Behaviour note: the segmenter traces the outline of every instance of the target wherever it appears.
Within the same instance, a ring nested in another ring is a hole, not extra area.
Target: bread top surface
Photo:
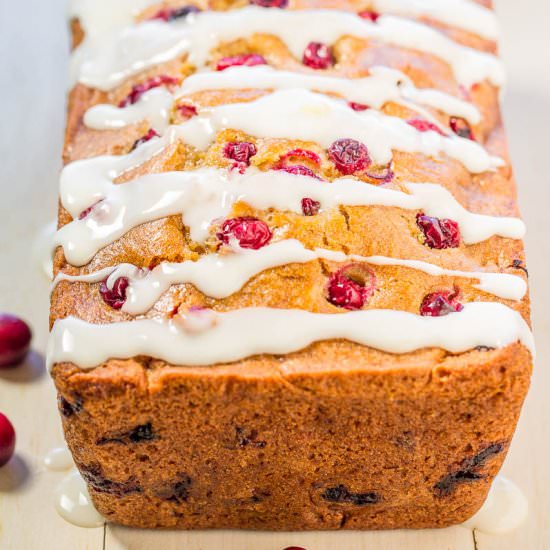
[[[409,194],[408,184],[429,182],[443,187],[469,212],[501,217],[519,216],[512,173],[498,105],[498,88],[485,79],[467,88],[459,82],[450,65],[432,53],[405,48],[380,39],[343,36],[330,45],[334,62],[326,69],[316,70],[304,65],[275,34],[257,33],[217,45],[209,54],[205,68],[214,71],[225,58],[246,55],[261,56],[268,66],[280,71],[355,79],[372,77],[374,67],[381,66],[402,72],[417,90],[433,89],[474,106],[480,113],[479,121],[469,125],[476,141],[491,157],[503,159],[503,166],[473,173],[459,160],[444,154],[432,155],[394,150],[391,165],[392,179],[381,183],[377,179],[389,166],[372,164],[369,169],[346,175],[339,170],[328,148],[310,140],[259,137],[237,128],[221,129],[203,150],[177,140],[145,162],[122,174],[113,183],[124,185],[145,174],[212,168],[235,172],[234,161],[227,156],[227,143],[252,143],[256,153],[249,157],[250,168],[265,172],[299,165],[327,183],[349,175],[354,180]],[[242,200],[234,204],[226,218],[253,217],[266,222],[272,234],[270,244],[294,238],[310,251],[318,248],[365,257],[377,256],[426,262],[450,271],[503,273],[526,279],[522,240],[494,235],[480,241],[443,249],[429,247],[417,219],[419,210],[380,205],[362,206],[339,205],[312,215],[271,208],[256,208]],[[142,319],[167,318],[196,307],[220,312],[259,307],[299,309],[317,313],[347,313],[327,299],[327,284],[342,267],[356,261],[332,261],[321,258],[305,263],[291,263],[262,271],[250,278],[241,289],[223,298],[213,298],[190,283],[171,285],[151,308],[136,315],[111,307],[102,297],[99,283],[59,281],[52,294],[51,324],[70,315],[97,325]],[[507,356],[519,343],[496,350],[475,350],[456,355],[437,348],[426,348],[404,354],[387,353],[344,340],[323,341],[286,356],[261,355],[216,367],[186,367],[186,372],[200,371],[252,375],[339,370],[425,368],[482,364]],[[211,253],[232,253],[220,243],[220,228],[224,220],[216,220],[202,243],[192,238],[180,215],[171,215],[136,225],[97,251],[89,262],[79,267],[69,264],[61,247],[56,250],[54,272],[77,276],[125,263],[146,269],[167,262],[197,261]],[[121,105],[138,86],[160,75],[180,84],[196,72],[185,53],[137,73],[106,92],[77,83],[71,91],[64,158],[66,164],[103,155],[127,155],[154,126],[144,119],[117,130],[93,129],[84,124],[84,114],[99,104]],[[398,310],[418,314],[425,297],[436,292],[454,293],[464,305],[471,302],[500,302],[529,321],[529,298],[506,299],[480,289],[476,279],[448,274],[436,276],[404,265],[367,265],[376,283],[362,309]],[[201,114],[219,106],[252,103],[273,94],[268,90],[248,87],[244,89],[203,89],[176,100],[169,116],[172,125],[183,125],[194,112]],[[454,43],[492,55],[497,51],[495,42],[432,17],[404,17],[436,30]],[[380,113],[410,122],[428,117],[445,130],[449,128],[450,114],[432,107],[405,102],[389,100],[380,105]],[[355,14],[371,7],[352,2],[292,2],[285,10],[335,9]],[[149,5],[135,17],[136,23],[149,20],[161,11],[180,8],[187,4],[175,1]],[[181,370],[162,361],[138,358],[112,361],[109,367],[137,364]],[[87,38],[81,21],[73,20],[73,37],[78,50]],[[69,211],[60,204],[59,227],[74,221]],[[209,7],[215,10],[240,9],[246,6],[219,2]],[[312,152],[307,156],[287,153],[295,150]],[[348,137],[343,127],[341,139]]]

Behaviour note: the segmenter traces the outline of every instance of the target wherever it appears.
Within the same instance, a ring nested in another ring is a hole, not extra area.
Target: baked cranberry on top
[[[280,8],[280,9],[288,7],[288,0],[250,0],[250,4],[266,8]]]
[[[122,108],[135,104],[144,94],[154,88],[161,87],[159,86],[171,87],[175,86],[180,82],[177,78],[166,75],[159,75],[149,79],[144,82],[134,85],[126,98],[119,102],[119,107]]]
[[[429,316],[436,317],[448,315],[448,314],[463,311],[463,306],[459,300],[460,292],[456,288],[451,291],[439,291],[426,295],[423,300],[420,307],[420,314],[423,316]]]
[[[377,12],[370,10],[364,10],[358,13],[359,17],[364,18],[362,19],[368,20],[372,22],[376,22],[380,16],[381,15]]]
[[[106,278],[100,285],[99,292],[106,304],[117,310],[122,308],[126,300],[126,291],[129,285],[129,279],[126,277],[118,277],[114,283],[112,289],[108,289]]]
[[[460,246],[460,230],[457,222],[453,220],[444,218],[439,218],[428,216],[422,213],[418,213],[416,219],[417,224],[424,235],[425,239],[425,244],[431,248],[438,249],[456,248]]]
[[[159,19],[168,22],[184,18],[193,13],[197,13],[201,11],[199,8],[193,5],[182,6],[184,7],[174,8],[164,8],[159,10],[151,19]]]
[[[368,266],[358,263],[354,263],[344,267],[332,274],[327,285],[327,298],[329,302],[336,306],[351,310],[361,309],[367,302],[373,294],[376,286],[376,280],[374,272]]]
[[[410,125],[420,132],[424,133],[425,132],[432,131],[437,133],[443,136],[445,136],[444,132],[435,124],[431,122],[424,119],[414,118],[416,119],[412,119],[405,121]]]
[[[451,117],[449,121],[449,125],[451,129],[454,133],[460,137],[471,140],[475,141],[474,135],[470,125],[465,119],[457,117]]]
[[[267,224],[263,221],[255,217],[247,216],[228,219],[222,224],[221,229],[217,234],[218,239],[225,244],[230,244],[231,240],[235,238],[241,248],[250,249],[257,249],[261,248],[269,243],[272,237],[272,233]]]
[[[238,169],[240,173],[244,173],[245,169],[250,165],[250,158],[257,154],[257,148],[253,143],[244,141],[240,142],[229,142],[225,144],[223,153],[226,158],[234,161],[232,168]]]
[[[306,216],[312,216],[317,215],[320,209],[320,202],[310,198],[306,197],[301,200],[302,213]]]
[[[218,71],[222,71],[231,67],[236,66],[252,66],[263,65],[268,64],[266,60],[262,55],[256,54],[241,54],[239,55],[231,56],[222,58],[217,62],[216,69]]]
[[[330,68],[335,62],[330,46],[319,42],[310,42],[304,51],[302,60],[303,64],[311,68],[320,70]]]
[[[329,157],[341,173],[345,175],[349,175],[363,170],[371,164],[371,160],[366,146],[362,143],[354,139],[348,138],[344,138],[336,141],[331,145],[328,151]]]

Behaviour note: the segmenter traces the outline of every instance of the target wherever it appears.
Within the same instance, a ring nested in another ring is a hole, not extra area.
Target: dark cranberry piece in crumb
[[[348,265],[331,275],[327,287],[327,298],[329,302],[336,306],[351,310],[357,310],[362,308],[374,293],[375,287],[375,276],[373,271],[366,265],[357,263]]]
[[[484,448],[475,455],[465,458],[458,469],[456,469],[443,477],[434,485],[433,491],[437,497],[446,497],[453,493],[456,488],[459,484],[472,482],[483,479],[487,476],[480,471],[490,459],[503,452],[505,448],[505,444],[501,442],[497,442],[489,445]]]
[[[354,139],[344,138],[336,141],[331,145],[328,151],[329,157],[341,173],[347,175],[362,171],[372,163],[366,146],[362,143]]]
[[[424,119],[411,119],[406,121],[410,125],[420,132],[424,132],[433,131],[443,136],[445,136],[444,132],[435,124],[428,121]]]
[[[192,118],[198,114],[197,108],[193,105],[183,104],[181,104],[177,106],[177,110],[182,117],[186,119]]]
[[[290,165],[288,166],[283,166],[275,169],[277,170],[286,172],[291,174],[304,176],[308,176],[316,179],[320,179],[314,171],[307,167],[303,165]]]
[[[460,246],[460,230],[457,222],[453,220],[444,218],[438,218],[429,216],[419,213],[416,219],[417,224],[425,236],[425,244],[431,248],[438,249],[455,248]]]
[[[420,307],[420,315],[425,316],[437,317],[447,315],[451,313],[459,312],[463,310],[463,306],[459,300],[459,291],[455,289],[451,291],[439,291],[426,295],[423,300]]]
[[[216,66],[216,71],[222,71],[231,67],[238,66],[252,66],[263,65],[268,64],[266,60],[262,55],[256,54],[243,54],[239,55],[221,58],[218,62]]]
[[[529,276],[528,269],[525,267],[524,262],[520,259],[514,259],[512,263],[509,267],[512,268],[521,270],[527,275],[525,276]]]
[[[373,179],[379,183],[387,183],[392,181],[395,175],[392,169],[392,162],[390,164],[383,168],[379,171],[369,170],[365,170],[364,175],[372,179]]]
[[[103,299],[108,305],[114,309],[121,309],[126,300],[126,291],[129,285],[129,279],[125,277],[118,277],[113,285],[112,290],[107,287],[107,278],[101,283],[99,291]]]
[[[119,103],[119,107],[123,108],[136,103],[142,96],[144,94],[150,90],[157,87],[164,86],[170,87],[178,84],[179,80],[173,77],[166,75],[160,75],[151,78],[142,83],[134,85],[126,98]]]
[[[64,417],[68,418],[78,413],[82,410],[83,406],[83,400],[81,396],[77,395],[72,403],[63,396],[58,396],[58,407],[61,413]]]
[[[242,173],[246,167],[250,166],[250,158],[257,154],[257,148],[253,143],[244,141],[242,142],[230,142],[226,143],[223,153],[225,157],[234,161],[235,161],[234,167],[238,168]]]
[[[258,249],[268,244],[272,237],[272,234],[267,224],[261,220],[253,217],[237,217],[225,221],[221,227],[221,231],[217,233],[217,237],[225,244],[229,244],[232,239],[236,239],[241,248],[250,249]]]
[[[159,10],[151,19],[160,19],[164,21],[169,22],[182,18],[184,18],[193,13],[197,13],[201,11],[200,9],[193,5],[189,5],[183,7],[170,9],[166,8]]]
[[[465,119],[457,117],[451,117],[449,123],[450,128],[454,133],[460,137],[471,140],[475,140],[473,132],[469,124]]]
[[[250,4],[266,8],[278,8],[282,9],[287,7],[288,3],[288,0],[250,0]]]
[[[369,10],[365,10],[358,13],[359,17],[368,20],[372,22],[376,22],[379,19],[380,15],[379,13],[374,11]]]
[[[306,550],[305,548],[301,547],[294,546],[290,546],[283,549],[284,550]]]
[[[148,142],[149,141],[155,137],[160,137],[158,133],[152,128],[147,132],[147,133],[137,140],[134,143],[131,149],[131,151],[135,150],[138,147],[144,143]]]
[[[349,107],[355,111],[359,112],[364,111],[369,109],[369,106],[361,103],[353,102],[349,101],[351,102],[348,102]]]
[[[10,367],[14,366],[23,361],[29,349],[32,335],[29,327],[24,321],[13,315],[9,314],[0,314],[0,368]]]
[[[304,65],[314,69],[326,69],[333,65],[335,60],[334,59],[331,48],[325,44],[318,42],[310,42],[304,51],[302,61]]]
[[[363,506],[369,504],[375,504],[380,502],[381,498],[378,494],[373,492],[361,493],[354,493],[349,491],[346,486],[341,484],[337,486],[325,489],[325,491],[320,496],[325,500],[332,502],[357,505],[358,506]]]
[[[0,467],[4,466],[9,461],[13,455],[15,448],[16,435],[13,426],[9,420],[4,414],[0,413]]]
[[[317,215],[320,209],[320,202],[309,198],[302,198],[301,203],[302,211],[305,216],[312,216]]]

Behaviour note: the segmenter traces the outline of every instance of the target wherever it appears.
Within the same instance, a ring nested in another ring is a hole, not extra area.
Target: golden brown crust
[[[339,340],[319,343],[287,356],[257,356],[235,363],[205,367],[179,367],[146,357],[110,361],[88,372],[63,363],[53,369],[67,441],[99,511],[109,520],[127,525],[148,527],[305,529],[439,527],[463,521],[480,506],[508,448],[529,382],[532,358],[520,343],[496,350],[477,350],[457,355],[433,348],[397,356]],[[318,246],[360,255],[381,255],[422,260],[453,269],[510,273],[524,277],[524,252],[520,241],[495,237],[481,243],[442,251],[424,246],[412,211],[385,207],[345,207],[309,218],[285,212],[257,211],[242,203],[235,205],[232,216],[255,215],[279,230],[279,238],[298,238],[308,249]],[[366,76],[370,67],[381,64],[404,71],[419,87],[433,87],[472,101],[484,116],[474,135],[493,154],[508,160],[496,89],[485,82],[466,92],[457,85],[449,67],[434,56],[345,36],[334,45],[338,74],[351,77]],[[251,306],[304,309],[317,312],[340,311],[325,299],[326,280],[337,264],[319,261],[267,270],[250,280],[241,291],[221,301],[205,296],[191,285],[174,285],[144,317],[166,316],[180,308],[199,305],[222,311]],[[395,152],[393,169],[397,177],[388,187],[401,189],[404,181],[440,183],[467,209],[486,214],[518,216],[513,176],[508,164],[495,172],[473,175],[456,161]],[[55,270],[73,274],[86,273],[126,261],[144,267],[164,261],[196,259],[216,245],[193,243],[179,216],[143,223],[100,252],[82,269],[68,265],[60,248],[55,255]],[[181,58],[140,74],[108,94],[77,85],[70,95],[64,162],[105,154],[124,154],[149,128],[147,121],[118,131],[94,131],[83,125],[82,116],[91,105],[104,102],[118,103],[136,83],[158,73],[183,78],[194,70]],[[323,159],[318,173],[327,181],[339,176],[324,150],[313,143],[258,138],[226,129],[204,153],[178,143],[124,178],[124,182],[139,173],[229,165],[222,153],[224,143],[238,139],[254,142],[258,150],[251,163],[267,170],[287,151],[300,146],[315,151]],[[417,311],[425,294],[458,285],[464,301],[499,301],[516,310],[529,322],[529,301],[503,300],[474,288],[472,280],[456,277],[433,277],[406,267],[374,266],[378,288],[367,307]],[[129,316],[104,304],[96,284],[60,282],[52,294],[51,323],[70,314],[95,324],[130,320]],[[263,54],[272,66],[299,71],[303,68],[276,37],[260,35],[223,45],[211,54],[213,63],[222,56],[253,52]],[[190,99],[197,107],[250,100],[266,93],[259,90],[199,92]],[[462,44],[494,53],[496,45],[463,31],[426,20]],[[366,6],[355,2],[302,0],[292,7],[331,7],[358,11]],[[413,112],[391,102],[383,107],[385,113],[409,119]],[[84,37],[79,24],[72,22],[75,45]],[[60,206],[59,225],[72,221],[70,215]],[[227,1],[213,1],[213,9],[227,9]],[[433,112],[445,125],[449,117]]]

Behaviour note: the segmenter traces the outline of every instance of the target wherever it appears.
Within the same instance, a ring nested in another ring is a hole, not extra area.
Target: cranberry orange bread
[[[260,0],[189,5],[183,2],[74,0],[71,12],[75,47],[61,193],[48,360],[57,389],[66,438],[98,511],[112,522],[141,527],[293,529],[358,529],[440,527],[464,521],[480,507],[507,451],[529,383],[532,355],[523,235],[498,104],[503,69],[495,55],[497,27],[488,0],[386,0],[344,1]]]

